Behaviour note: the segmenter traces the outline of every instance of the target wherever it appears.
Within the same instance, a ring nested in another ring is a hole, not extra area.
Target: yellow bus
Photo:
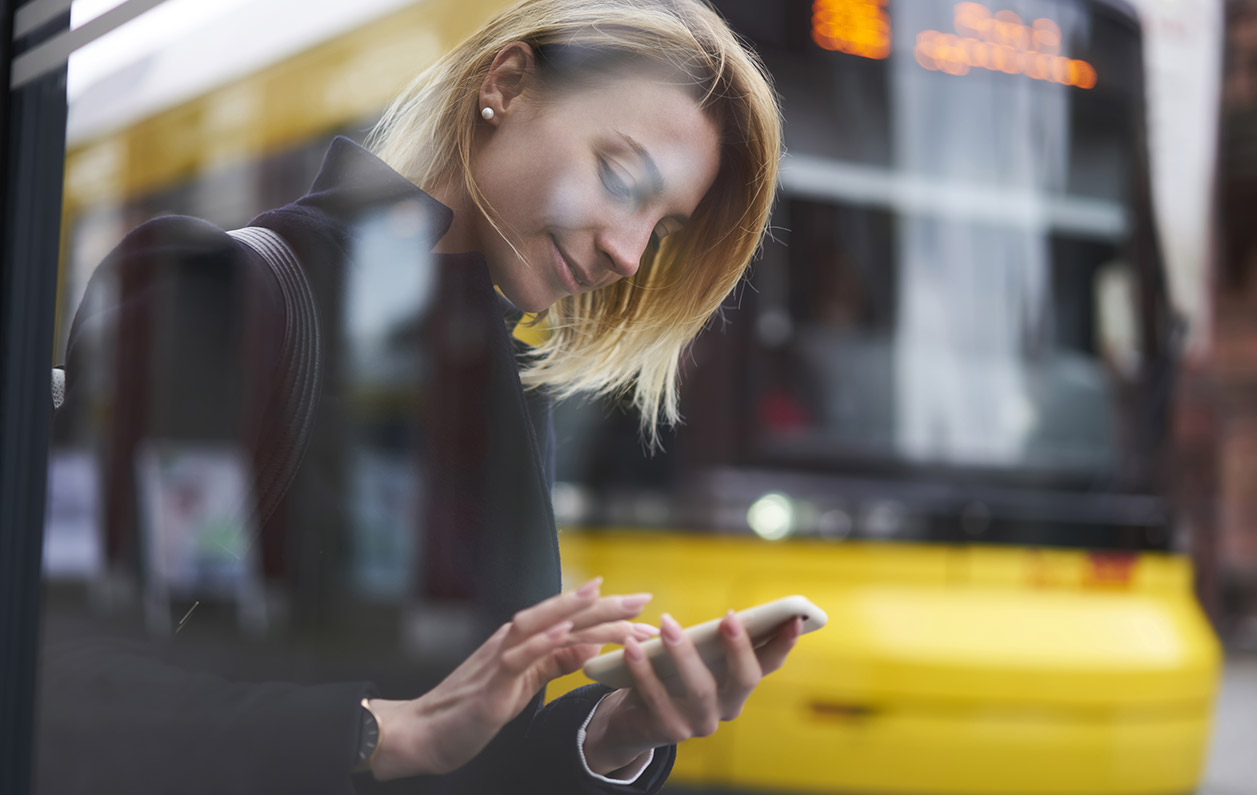
[[[673,780],[755,790],[860,793],[1186,793],[1202,774],[1218,661],[1217,644],[1194,599],[1190,564],[1175,548],[1165,478],[1174,352],[1168,303],[1149,200],[1140,30],[1131,9],[1103,2],[853,2],[716,3],[761,53],[782,94],[788,150],[773,238],[719,327],[696,344],[686,384],[686,424],[666,443],[669,455],[643,460],[630,426],[611,410],[571,409],[560,418],[559,510],[565,569],[573,579],[603,572],[611,589],[652,590],[659,606],[693,622],[790,593],[805,593],[830,614],[830,627],[803,640],[786,668],[763,684],[740,719],[684,749]]]
[[[565,404],[556,419],[561,452],[554,498],[567,580],[602,574],[609,590],[654,592],[653,606],[689,623],[790,593],[803,593],[829,612],[830,627],[803,640],[786,667],[761,685],[739,720],[684,746],[670,786],[774,792],[1018,795],[1168,795],[1193,791],[1201,775],[1219,666],[1218,645],[1193,596],[1191,567],[1176,542],[1166,474],[1174,341],[1149,195],[1141,31],[1133,11],[1113,0],[1000,0],[985,4],[939,0],[718,0],[714,4],[761,54],[781,93],[788,147],[773,234],[746,285],[690,353],[683,391],[685,424],[665,438],[665,454],[645,455],[633,420],[613,404]],[[125,118],[129,82],[101,83],[90,125],[73,126],[67,160],[62,312],[67,319],[87,271],[132,224],[157,211],[179,211],[238,226],[255,212],[301,194],[331,134],[361,135],[402,81],[504,4],[496,0],[431,0],[411,5],[141,118]]]

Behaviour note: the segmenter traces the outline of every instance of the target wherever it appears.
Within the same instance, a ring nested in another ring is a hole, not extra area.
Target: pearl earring
[[[492,108],[487,106],[482,109],[481,114],[482,118],[487,121],[493,119],[495,114]]]

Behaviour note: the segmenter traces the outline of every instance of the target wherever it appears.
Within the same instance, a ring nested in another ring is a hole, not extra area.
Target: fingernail
[[[624,653],[627,659],[633,662],[639,662],[644,659],[644,653],[634,638],[630,637],[626,640]]]
[[[597,594],[603,581],[603,577],[595,577],[576,591],[577,596],[584,598],[590,597]]]
[[[675,645],[681,642],[683,635],[680,625],[669,614],[665,613],[661,617],[661,632],[664,640],[671,645]]]
[[[734,611],[731,608],[726,614],[725,619],[721,622],[720,629],[725,636],[730,639],[736,639],[740,633],[740,622],[736,619]]]
[[[652,625],[644,623],[635,623],[634,626],[635,632],[642,634],[648,637],[655,637],[660,634],[660,630]]]
[[[621,608],[627,611],[640,611],[654,596],[649,593],[640,593],[621,597],[620,602]]]
[[[547,637],[553,640],[557,640],[574,627],[572,620],[565,620],[547,630]]]

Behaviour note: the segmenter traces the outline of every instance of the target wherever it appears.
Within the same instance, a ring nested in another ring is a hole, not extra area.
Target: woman
[[[676,420],[678,357],[739,280],[759,243],[771,206],[781,145],[775,99],[761,68],[715,13],[695,0],[526,0],[503,13],[413,81],[372,134],[372,153],[338,140],[308,196],[253,221],[288,241],[315,289],[341,269],[349,226],[365,211],[391,202],[423,207],[440,273],[471,282],[462,314],[483,319],[505,341],[503,325],[493,321],[493,286],[517,310],[545,314],[551,334],[539,348],[524,353],[515,384],[485,389],[492,416],[505,416],[511,452],[485,449],[485,460],[511,459],[520,488],[494,497],[522,517],[519,531],[485,543],[499,610],[518,611],[437,686],[413,700],[372,698],[367,684],[300,688],[187,681],[178,673],[112,665],[111,693],[158,688],[142,715],[128,698],[133,726],[146,726],[170,758],[138,777],[110,770],[124,786],[217,791],[344,789],[353,763],[379,781],[427,774],[435,791],[655,791],[666,778],[677,741],[713,733],[720,721],[734,718],[762,676],[781,666],[799,631],[795,621],[757,652],[731,613],[721,625],[730,665],[718,678],[708,670],[674,621],[665,615],[660,632],[681,673],[684,689],[665,690],[636,644],[650,634],[629,623],[649,597],[598,597],[596,582],[524,609],[555,588],[557,572],[539,575],[558,554],[547,500],[545,411],[548,396],[630,391],[647,438],[656,440],[656,423]],[[122,349],[141,307],[166,291],[148,281],[165,268],[191,273],[200,297],[231,275],[256,302],[275,303],[257,255],[216,228],[194,219],[166,217],[134,231],[101,269],[132,288],[113,310],[77,316],[68,354],[73,380],[77,341],[103,325],[113,328]],[[53,757],[40,753],[45,789],[75,789],[56,769],[55,759],[78,726],[109,725],[111,707],[72,665],[44,678],[72,684],[49,693]],[[583,689],[542,707],[539,692],[548,680],[577,668],[606,642],[622,642],[636,686],[630,690]],[[180,313],[179,350],[223,337],[223,312]],[[220,747],[222,714],[243,727],[210,764],[188,751],[200,740]],[[519,357],[502,341],[484,384],[501,385]],[[213,371],[193,391],[212,395],[224,379]],[[170,692],[192,704],[176,715],[168,708]],[[249,441],[255,453],[266,444],[263,431]],[[467,487],[453,474],[448,489]]]
[[[675,420],[678,355],[736,284],[759,242],[772,200],[780,144],[776,104],[761,70],[714,13],[695,2],[590,2],[526,2],[503,14],[417,79],[387,113],[372,138],[381,158],[455,212],[436,252],[482,251],[493,281],[512,304],[527,312],[547,311],[555,332],[522,374],[525,384],[563,394],[631,389],[646,432],[653,435],[657,419]],[[584,750],[596,773],[627,767],[655,746],[713,731],[716,717],[731,718],[763,670],[730,618],[737,684],[721,682],[723,697],[698,705],[667,698],[646,665],[632,666],[639,685],[631,699],[623,692],[595,712]],[[683,643],[675,653],[685,658],[692,692],[712,689],[711,675],[696,667]],[[784,642],[763,655],[768,668],[778,666]],[[676,630],[665,618],[665,640]],[[631,661],[636,641],[627,639]]]

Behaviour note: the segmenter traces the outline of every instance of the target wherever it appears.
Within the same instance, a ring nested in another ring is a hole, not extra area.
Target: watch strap
[[[372,764],[380,746],[381,732],[378,717],[370,707],[369,698],[364,697],[360,703],[360,716],[361,720],[354,772],[362,772],[371,770]]]

